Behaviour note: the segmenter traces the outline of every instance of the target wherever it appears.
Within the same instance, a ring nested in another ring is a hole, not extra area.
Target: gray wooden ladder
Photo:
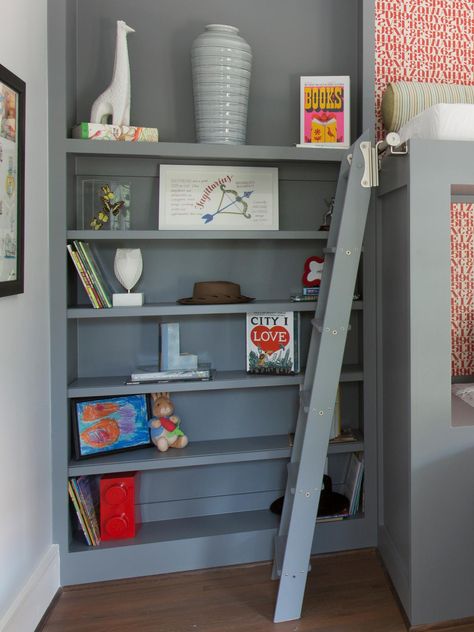
[[[376,151],[372,148],[367,131],[348,151],[341,165],[325,257],[319,297],[314,318],[304,381],[300,394],[300,404],[291,461],[288,466],[288,477],[279,531],[275,543],[275,555],[272,578],[280,578],[274,621],[279,622],[300,618],[305,589],[331,427],[353,299],[372,186],[376,183],[378,173]]]

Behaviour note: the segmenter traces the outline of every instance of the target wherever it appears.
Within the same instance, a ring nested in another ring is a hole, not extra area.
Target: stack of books
[[[89,546],[96,546],[100,544],[100,532],[98,520],[98,486],[95,477],[79,476],[70,478],[68,482],[68,492],[75,511],[80,530],[84,535],[86,541]]]
[[[289,298],[294,302],[309,301],[316,301],[319,296],[320,286],[315,286],[313,287],[303,287],[301,293],[293,295]]]
[[[364,462],[363,455],[359,455],[358,453],[352,453],[349,463],[345,479],[341,493],[343,494],[349,499],[350,503],[348,517],[352,517],[357,514],[360,504],[362,485],[364,470]]]
[[[162,370],[157,366],[145,366],[132,373],[127,384],[131,384],[155,382],[164,383],[168,382],[189,381],[207,381],[212,379],[212,370],[210,364],[201,364],[195,369],[176,369]]]
[[[83,122],[73,128],[72,133],[72,137],[78,139],[104,140],[109,141],[149,142],[158,142],[159,136],[158,129],[139,126],[131,126]]]
[[[101,271],[88,243],[76,240],[72,244],[68,244],[67,248],[79,276],[86,292],[94,308],[112,308],[112,292]]]

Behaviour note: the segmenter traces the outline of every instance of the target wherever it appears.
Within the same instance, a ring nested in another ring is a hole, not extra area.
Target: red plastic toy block
[[[115,540],[135,537],[136,533],[135,506],[135,490],[137,477],[137,473],[131,473],[119,474],[108,474],[101,477],[100,484],[100,524],[101,540]]]

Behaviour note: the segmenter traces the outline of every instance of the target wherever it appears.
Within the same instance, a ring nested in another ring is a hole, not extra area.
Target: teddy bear
[[[184,448],[189,442],[188,438],[180,428],[181,419],[174,414],[174,406],[170,399],[169,392],[151,393],[152,403],[152,410],[153,416],[149,421],[149,426],[151,439],[155,446],[162,452],[167,451],[169,447],[180,448]]]

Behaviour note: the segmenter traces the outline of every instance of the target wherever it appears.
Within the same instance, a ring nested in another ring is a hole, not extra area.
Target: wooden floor
[[[313,558],[307,586],[302,619],[273,625],[272,618],[278,584],[270,580],[271,565],[267,564],[223,568],[69,587],[63,591],[40,628],[42,632],[344,632],[406,632],[404,620],[376,551],[366,550]],[[474,631],[474,623],[466,626],[444,629],[459,632]]]

